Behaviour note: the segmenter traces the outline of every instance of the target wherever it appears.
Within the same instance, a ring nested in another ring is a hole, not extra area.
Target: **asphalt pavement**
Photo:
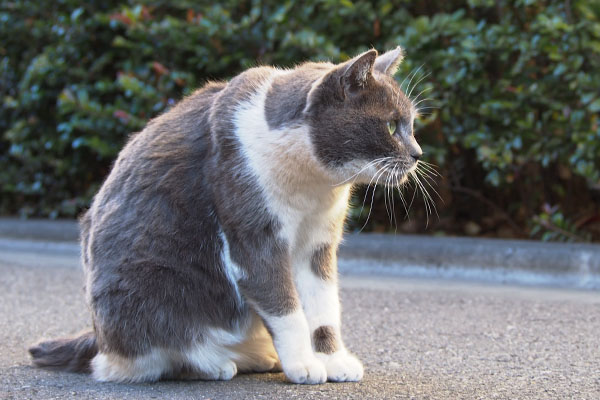
[[[88,375],[49,371],[32,367],[26,349],[38,339],[73,334],[89,326],[89,317],[83,300],[82,281],[77,244],[0,238],[0,399],[37,399],[66,398],[89,399],[280,399],[600,399],[600,293],[593,291],[523,287],[380,276],[364,271],[342,276],[343,332],[347,345],[365,364],[365,376],[362,382],[305,386],[288,384],[282,374],[239,375],[229,382],[161,382],[154,384],[116,384],[95,382]]]

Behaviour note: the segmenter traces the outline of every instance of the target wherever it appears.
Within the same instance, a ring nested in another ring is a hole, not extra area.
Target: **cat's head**
[[[413,126],[417,111],[411,101],[403,92],[393,77],[403,58],[403,50],[399,47],[378,56],[377,50],[372,49],[346,62],[336,66],[316,84],[309,94],[307,107],[305,111],[311,125],[311,138],[317,158],[340,182],[351,180],[358,183],[381,182],[403,183],[409,173],[415,169],[422,151],[413,134]]]

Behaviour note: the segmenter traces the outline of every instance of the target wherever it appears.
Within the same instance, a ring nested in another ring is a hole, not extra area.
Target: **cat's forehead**
[[[394,78],[386,74],[375,72],[373,75],[375,83],[373,86],[370,94],[382,109],[382,111],[389,111],[405,115],[409,115],[413,114],[413,106],[411,101],[402,90],[400,86]]]

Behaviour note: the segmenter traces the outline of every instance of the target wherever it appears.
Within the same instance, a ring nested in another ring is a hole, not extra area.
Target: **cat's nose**
[[[421,148],[413,136],[411,136],[407,144],[407,150],[410,155],[414,160],[416,162],[420,159],[423,154],[423,152]]]

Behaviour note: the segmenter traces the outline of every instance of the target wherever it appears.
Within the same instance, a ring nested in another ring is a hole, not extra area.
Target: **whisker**
[[[438,168],[437,165],[421,160],[418,161],[418,166],[425,169],[435,175],[441,177],[441,175],[437,170],[436,168]]]
[[[424,108],[416,109],[418,115],[421,116],[432,115],[440,108],[434,107],[426,107]]]
[[[425,101],[431,100],[435,100],[432,98],[424,98],[420,100],[413,105],[416,109],[418,105]]]
[[[434,169],[432,167],[421,163],[420,159],[419,162],[417,166],[417,169],[422,170],[420,171],[425,172],[429,175],[427,176],[437,177],[441,177],[441,175]]]
[[[411,83],[414,78],[418,72],[424,65],[423,63],[414,73],[412,77],[410,79],[407,85],[407,88],[410,88]],[[403,91],[406,93],[407,91],[408,90]]]
[[[444,201],[440,194],[437,191],[431,184],[427,178],[434,180],[432,177],[425,175],[424,178],[425,183],[432,189],[437,196],[442,202]],[[419,173],[423,174],[424,172],[421,170],[417,169],[416,171]],[[422,177],[424,176],[422,175],[421,175]]]
[[[407,205],[402,192],[402,188],[401,188],[399,179],[401,179],[397,176],[396,175],[395,185],[397,189],[402,203],[405,210],[406,216],[407,217],[409,216],[409,212],[407,208]]]
[[[417,111],[417,115],[420,117],[429,117],[434,114],[437,109],[427,110],[428,109],[423,110],[419,109]]]
[[[416,87],[417,87],[419,83],[429,76],[431,74],[430,72],[425,74],[415,83],[407,96],[409,99],[412,92]]]
[[[420,185],[421,183],[422,190],[425,195],[429,200],[430,204],[430,210],[433,208],[434,211],[439,220],[439,216],[435,202],[425,186],[419,178]],[[440,198],[441,200],[441,197],[438,192],[434,190],[436,189],[433,189]],[[429,184],[430,188],[432,186],[427,182]]]
[[[428,87],[424,89],[415,97],[415,98],[411,100],[413,103],[414,104],[422,94],[428,91],[433,89],[433,87]]]
[[[369,183],[367,186],[361,207],[361,209],[359,213],[359,216],[362,215],[363,210],[365,205],[366,199],[368,195],[371,184],[377,175],[380,170],[381,169],[378,169],[369,182]]]
[[[410,98],[410,95],[414,89],[416,85],[416,83],[411,86],[410,81],[408,85],[407,84],[407,89],[409,93],[409,95],[406,97]],[[418,74],[419,70],[425,65],[423,63],[415,73],[412,78],[414,79]],[[412,82],[412,79],[411,80]]]
[[[359,171],[355,174],[343,181],[333,185],[331,186],[338,186],[343,184],[351,180],[357,176],[365,170],[371,166],[373,166],[377,163],[379,163],[388,160],[386,159],[390,159],[393,157],[384,157],[372,161],[370,162],[366,165]]]
[[[436,177],[433,175],[428,171],[423,168],[417,168],[416,172],[417,172],[423,177],[427,179],[432,179],[432,180]]]
[[[437,165],[427,161],[423,160],[419,160],[419,162],[424,164],[426,165],[435,166],[433,167],[438,167]]]
[[[373,189],[373,195],[377,185],[377,176],[378,176],[380,172],[384,170],[383,166],[382,168],[378,169],[369,182],[369,183],[365,192],[365,196],[364,196],[360,212],[359,211],[359,216],[362,215],[366,201],[366,199],[369,193],[369,189],[374,180],[375,180],[375,186]]]
[[[389,189],[388,182],[390,178],[390,174],[388,173],[385,179],[384,188],[384,196],[383,196],[385,207],[385,211],[390,222],[390,224],[392,223],[392,219],[390,216],[390,212],[388,209],[388,199],[390,195],[390,191]]]
[[[395,198],[394,200],[395,195],[393,183],[394,181],[396,171],[398,167],[398,163],[395,163],[390,175],[390,177],[388,181],[388,186],[390,190],[392,205],[392,219],[391,224],[395,225],[394,226],[395,232],[397,232],[397,224],[395,212]]]
[[[415,199],[417,191],[417,187],[415,182],[415,188],[413,192],[413,197],[412,195],[411,201],[408,208],[409,212]],[[414,181],[413,174],[414,176],[414,172],[412,170],[408,176],[410,178]],[[409,181],[409,182],[413,183],[410,179]]]
[[[397,167],[397,163],[395,163],[393,167],[392,166],[391,171],[386,182],[386,187],[388,188],[388,192],[391,200],[391,206],[390,225],[394,224],[395,218],[395,208],[394,193],[392,184],[394,176],[395,171]]]
[[[421,176],[429,182],[429,180],[436,182],[437,178],[439,178],[439,176],[434,175],[430,172],[423,169],[419,169],[418,172]]]
[[[429,179],[430,180],[435,182],[437,177],[433,175],[427,171],[423,169],[418,169],[416,172],[429,183]]]
[[[402,90],[402,87],[404,83],[412,74],[417,72],[418,70],[416,72],[414,68],[413,69],[403,80],[399,86]],[[420,68],[425,65],[423,63],[419,68],[418,66],[419,70]]]
[[[374,197],[378,182],[377,181],[381,175],[385,172],[386,168],[386,166],[384,166],[373,176],[378,178],[375,181],[375,185],[372,192],[371,201],[368,214],[365,222],[361,229],[360,228],[359,233],[362,232],[368,223],[372,210],[373,207]],[[361,210],[361,215],[362,213],[362,208]]]
[[[391,224],[391,219],[389,210],[388,209],[388,204],[389,188],[387,184],[388,183],[389,175],[390,174],[388,174],[385,180],[384,187],[384,202],[386,210],[386,213]]]
[[[428,227],[429,217],[431,213],[431,209],[430,209],[427,197],[424,194],[424,190],[422,185],[416,173],[413,173],[413,177],[415,181],[415,182],[422,194],[426,211],[426,228]]]

